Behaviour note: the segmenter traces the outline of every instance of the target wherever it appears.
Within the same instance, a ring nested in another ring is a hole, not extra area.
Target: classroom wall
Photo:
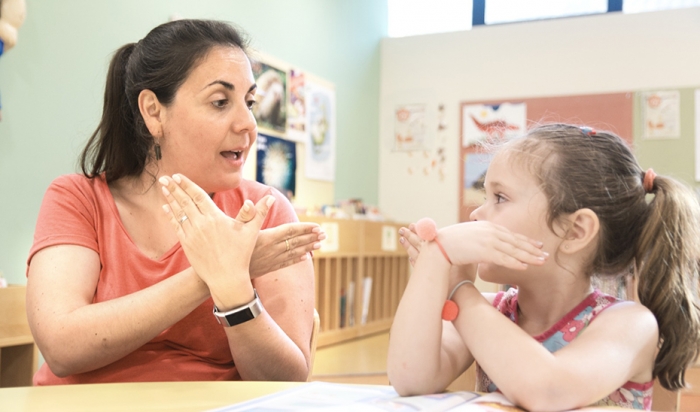
[[[384,214],[398,221],[414,221],[425,216],[432,216],[440,226],[458,222],[460,181],[459,170],[459,102],[547,96],[589,94],[673,88],[700,87],[700,8],[687,9],[627,15],[620,13],[475,28],[469,31],[402,38],[387,38],[382,41],[381,54],[380,138],[379,143],[379,205]],[[643,167],[654,167],[658,173],[674,175],[691,183],[694,175],[694,152],[693,125],[689,117],[693,103],[688,90],[681,93],[683,138],[671,141],[634,141]],[[393,152],[394,111],[397,104],[427,104],[427,125],[433,143],[426,152]],[[437,132],[438,108],[441,103],[445,108],[445,130]],[[444,162],[444,178],[430,165],[430,161]],[[436,155],[441,144],[445,147],[444,158]]]
[[[0,123],[0,269],[11,283],[25,284],[25,260],[32,241],[35,222],[44,191],[55,176],[76,171],[76,156],[99,121],[106,71],[111,54],[124,43],[138,41],[152,28],[166,21],[173,13],[184,18],[211,18],[235,22],[251,36],[253,47],[334,83],[337,97],[337,161],[334,199],[358,197],[371,204],[378,202],[378,156],[376,145],[378,135],[379,41],[387,32],[386,0],[198,0],[131,0],[109,1],[72,0],[52,1],[27,0],[27,20],[20,30],[18,46],[0,57],[0,86],[3,119]]]

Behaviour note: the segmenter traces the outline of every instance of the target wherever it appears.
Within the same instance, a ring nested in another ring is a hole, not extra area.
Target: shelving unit
[[[406,286],[410,269],[406,253],[398,241],[398,229],[406,224],[301,216],[299,220],[320,223],[329,237],[320,251],[314,252],[315,286],[316,307],[320,315],[321,325],[317,345],[321,347],[367,335],[389,330],[400,298]],[[367,309],[363,319],[363,301],[365,278],[372,279]]]
[[[38,353],[27,320],[25,308],[25,300],[26,288],[22,286],[11,286],[7,288],[0,288],[0,387],[32,386],[32,376],[37,369]]]

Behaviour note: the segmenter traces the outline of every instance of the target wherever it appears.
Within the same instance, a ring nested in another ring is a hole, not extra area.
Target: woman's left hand
[[[221,211],[206,192],[183,175],[175,174],[172,178],[163,176],[159,180],[163,186],[163,192],[169,204],[163,207],[168,214],[190,264],[211,290],[220,285],[225,289],[232,285],[232,281],[240,285],[250,285],[249,269],[251,256],[263,221],[275,198],[269,195],[262,198],[255,206],[250,200],[246,200],[237,218],[233,219]]]

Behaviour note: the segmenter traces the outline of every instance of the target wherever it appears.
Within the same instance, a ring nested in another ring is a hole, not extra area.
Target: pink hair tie
[[[452,264],[452,263],[448,255],[437,238],[437,233],[436,224],[434,220],[426,217],[419,220],[416,224],[416,232],[421,239],[427,241],[434,241],[448,262],[448,263]]]
[[[643,180],[643,186],[646,193],[652,193],[652,192],[654,185],[654,181],[657,175],[656,174],[652,168],[650,168],[645,172]]]

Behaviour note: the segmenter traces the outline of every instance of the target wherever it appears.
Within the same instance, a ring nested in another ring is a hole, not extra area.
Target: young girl
[[[653,381],[656,377],[665,388],[672,390],[683,388],[685,369],[697,359],[700,333],[700,311],[697,303],[700,209],[694,193],[675,180],[642,170],[625,142],[614,134],[559,123],[535,128],[522,138],[505,143],[496,153],[485,177],[486,202],[471,214],[472,221],[441,228],[434,240],[421,240],[414,230],[400,229],[401,239],[415,267],[399,306],[391,331],[388,367],[390,381],[401,395],[440,392],[477,360],[477,391],[498,391],[523,408],[540,411],[568,409],[597,404],[650,410]],[[626,274],[632,269],[636,275],[638,302],[622,301],[593,289],[590,277]],[[473,285],[476,264],[481,280],[518,287],[505,292],[481,294]],[[452,323],[441,321],[441,312],[449,294],[459,311]]]

